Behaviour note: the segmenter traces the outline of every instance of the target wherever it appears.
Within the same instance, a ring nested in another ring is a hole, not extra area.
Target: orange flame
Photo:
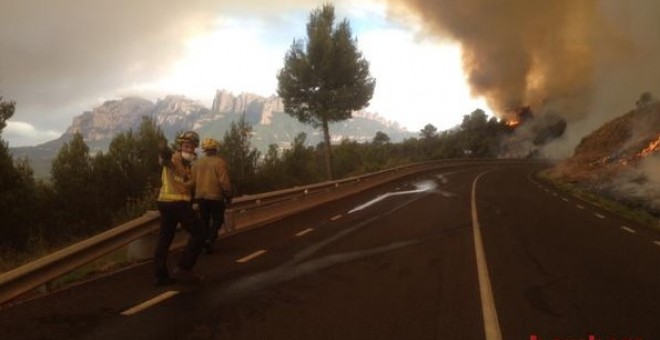
[[[660,150],[660,134],[657,139],[653,141],[651,141],[649,145],[638,153],[638,157],[645,157],[651,154],[652,153]]]
[[[514,128],[518,126],[520,123],[521,122],[517,119],[513,119],[511,120],[507,120],[505,121],[505,125],[508,127]]]

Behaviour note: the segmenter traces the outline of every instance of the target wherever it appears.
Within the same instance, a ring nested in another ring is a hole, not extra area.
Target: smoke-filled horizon
[[[319,0],[272,0],[267,2],[254,0],[172,0],[165,3],[152,0],[119,0],[109,3],[80,0],[24,0],[2,2],[0,26],[0,95],[17,103],[16,112],[2,136],[12,147],[34,145],[56,138],[67,128],[73,117],[108,100],[131,96],[141,96],[153,100],[171,94],[181,94],[209,105],[216,90],[224,89],[236,93],[247,92],[269,97],[276,93],[276,75],[293,40],[305,37],[305,26],[310,12],[328,2]],[[429,123],[447,130],[460,122],[462,116],[478,108],[488,109],[481,98],[472,98],[465,83],[460,62],[460,52],[456,44],[446,44],[428,39],[416,40],[417,26],[402,25],[398,20],[387,16],[386,0],[333,0],[338,20],[349,19],[360,49],[370,63],[372,75],[377,79],[377,88],[368,109],[413,131]]]
[[[346,16],[363,30],[358,39],[377,74],[377,91],[383,99],[378,108],[394,116],[416,117],[410,128],[452,119],[460,123],[460,116],[478,108],[494,111],[499,117],[506,118],[522,106],[530,106],[536,115],[553,111],[567,120],[568,125],[560,153],[567,156],[579,139],[608,120],[630,110],[643,91],[660,97],[660,3],[653,0],[620,1],[616,0],[559,0],[535,1],[513,0],[334,0]],[[138,93],[158,97],[172,90],[211,94],[217,89],[234,86],[250,92],[254,84],[270,84],[292,39],[301,37],[308,12],[323,3],[318,0],[274,0],[266,3],[253,0],[197,0],[162,3],[151,0],[117,0],[111,5],[80,0],[51,1],[27,0],[3,3],[0,30],[0,94],[18,103],[13,127],[22,131],[19,137],[45,132],[53,139],[64,129],[72,117],[104,99]],[[455,65],[458,48],[445,40],[453,40],[460,46],[463,56],[463,70],[477,102],[468,99],[460,70]],[[223,58],[241,53],[260,57],[260,68],[239,66],[237,58]],[[423,27],[421,44],[408,43],[408,34],[417,34],[420,22]],[[389,22],[380,21],[380,9],[386,2]],[[233,70],[249,70],[250,74],[234,77]],[[424,106],[424,110],[410,109],[411,102]],[[443,94],[443,98],[424,96],[420,93]],[[439,45],[452,46],[450,59],[448,49],[440,51]],[[220,56],[230,67],[221,68]],[[406,42],[398,45],[390,46],[394,41]],[[260,70],[260,78],[251,74]],[[462,106],[454,105],[460,97]]]
[[[483,0],[389,0],[393,16],[415,17],[425,28],[428,35],[451,38],[459,43],[463,52],[463,67],[474,95],[484,96],[498,117],[513,120],[516,109],[529,105],[537,114],[551,111],[559,114],[569,122],[569,138],[577,139],[612,118],[631,110],[641,93],[648,91],[657,97],[660,93],[660,2],[649,0],[625,1],[607,0],[603,1],[591,0],[580,1],[566,0],[540,1],[512,0],[495,1]]]

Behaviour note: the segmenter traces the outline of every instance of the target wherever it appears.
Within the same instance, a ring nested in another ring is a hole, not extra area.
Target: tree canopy
[[[366,106],[372,97],[376,80],[369,75],[369,64],[357,47],[357,40],[353,38],[349,22],[346,19],[335,25],[334,5],[325,5],[310,14],[307,30],[307,39],[294,40],[292,45],[285,57],[284,67],[278,72],[278,95],[282,98],[285,112],[302,122],[323,129],[327,177],[332,179],[332,158],[330,142],[329,123],[351,118],[353,111],[361,109]]]

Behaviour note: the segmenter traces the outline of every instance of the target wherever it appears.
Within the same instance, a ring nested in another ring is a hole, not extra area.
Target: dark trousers
[[[224,201],[216,200],[200,199],[198,202],[202,221],[207,228],[206,243],[213,243],[217,239],[218,231],[224,222],[224,218],[225,206]]]
[[[183,269],[188,270],[192,269],[201,250],[206,236],[206,229],[189,202],[184,201],[168,202],[159,202],[157,202],[161,217],[160,232],[154,255],[154,271],[155,277],[160,278],[169,277],[169,272],[167,266],[167,258],[170,247],[176,232],[176,228],[179,223],[190,233],[190,237],[186,246],[178,262],[178,266]]]

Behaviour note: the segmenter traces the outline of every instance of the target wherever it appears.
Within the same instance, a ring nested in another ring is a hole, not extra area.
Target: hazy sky
[[[275,95],[277,85],[276,74],[283,64],[283,59],[294,38],[304,38],[309,12],[322,5],[324,1],[284,0],[259,1],[253,0],[198,0],[186,1],[122,0],[106,2],[81,0],[0,0],[0,95],[17,103],[16,113],[1,136],[12,146],[33,145],[56,138],[71,124],[72,118],[108,100],[137,94],[153,100],[168,94],[183,94],[210,106],[216,90],[225,89],[236,93],[249,92],[264,96]],[[344,0],[335,2],[337,18],[348,18],[358,41],[358,46],[370,64],[372,74],[377,80],[375,93],[368,109],[413,131],[418,131],[428,122],[443,130],[459,124],[463,116],[478,108],[488,111],[485,101],[471,97],[461,66],[461,51],[457,44],[440,36],[424,35],[421,27],[414,19],[393,15],[383,0]]]
[[[586,133],[633,108],[641,93],[648,91],[656,98],[660,96],[660,1],[652,0],[335,0],[337,18],[348,19],[377,84],[369,110],[417,132],[428,122],[443,130],[461,123],[462,116],[479,108],[505,119],[515,118],[516,109],[529,105],[537,116],[553,111],[568,120],[567,132],[556,152],[567,155]],[[97,1],[85,0],[0,0],[0,94],[17,102],[17,112],[1,136],[13,146],[36,144],[59,136],[75,116],[108,100],[136,94],[153,100],[168,94],[182,94],[210,105],[217,89],[271,96],[276,92],[276,75],[294,38],[304,38],[309,13],[324,3],[316,0],[188,0],[184,1],[134,0]]]

